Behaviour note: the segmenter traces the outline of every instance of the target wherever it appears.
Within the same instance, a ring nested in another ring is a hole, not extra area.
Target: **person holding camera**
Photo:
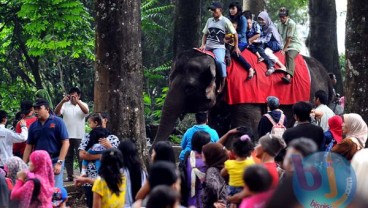
[[[59,116],[63,114],[63,119],[66,125],[69,136],[70,146],[65,159],[65,166],[67,173],[67,177],[65,181],[73,181],[73,167],[74,155],[76,155],[79,163],[79,167],[81,167],[81,161],[78,154],[78,148],[81,142],[81,140],[85,134],[85,119],[89,113],[89,109],[87,104],[80,100],[81,93],[80,89],[76,87],[73,87],[69,90],[68,95],[66,95],[55,108],[55,114]]]

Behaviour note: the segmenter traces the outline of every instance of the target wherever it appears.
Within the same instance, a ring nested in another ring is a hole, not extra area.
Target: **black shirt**
[[[319,150],[322,150],[322,146],[324,138],[324,133],[322,128],[313,124],[309,123],[303,123],[299,124],[295,127],[288,129],[284,132],[283,137],[287,145],[293,140],[302,137],[309,138],[313,140],[316,144]]]

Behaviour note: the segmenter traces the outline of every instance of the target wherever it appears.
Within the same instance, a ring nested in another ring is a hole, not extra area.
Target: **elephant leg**
[[[263,105],[257,104],[238,104],[236,105],[232,105],[230,109],[231,109],[231,128],[235,128],[241,126],[248,126],[252,128],[253,129],[254,137],[257,141],[258,137],[258,133],[257,128],[258,130],[258,124],[262,116],[262,109]]]

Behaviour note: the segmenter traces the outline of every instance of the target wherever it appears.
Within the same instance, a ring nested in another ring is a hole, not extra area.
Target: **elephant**
[[[233,105],[229,105],[223,101],[222,94],[216,94],[219,78],[216,68],[216,63],[214,59],[208,55],[191,49],[183,52],[175,58],[169,77],[169,88],[163,108],[159,127],[155,138],[155,142],[167,139],[175,126],[175,121],[180,117],[188,113],[194,113],[209,110],[209,125],[217,130],[220,136],[232,128],[245,125],[252,127],[253,131],[257,129],[258,123],[261,117],[266,111],[266,104],[254,104],[246,103]],[[315,59],[311,57],[304,57],[305,62],[309,68],[311,80],[310,101],[313,100],[315,91],[322,89],[328,92],[330,101],[333,95],[331,83],[327,72],[323,66]],[[279,107],[283,110],[289,121],[289,126],[293,125],[293,118],[291,109],[292,105],[282,105]],[[254,131],[256,137],[256,131]]]

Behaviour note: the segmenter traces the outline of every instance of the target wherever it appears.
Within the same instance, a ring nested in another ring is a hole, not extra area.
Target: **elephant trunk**
[[[162,109],[162,113],[159,126],[154,142],[154,144],[159,141],[163,141],[168,139],[173,130],[174,129],[177,118],[183,113],[185,104],[184,102],[184,98],[183,91],[175,87],[171,87],[169,90],[165,100],[164,105]]]

